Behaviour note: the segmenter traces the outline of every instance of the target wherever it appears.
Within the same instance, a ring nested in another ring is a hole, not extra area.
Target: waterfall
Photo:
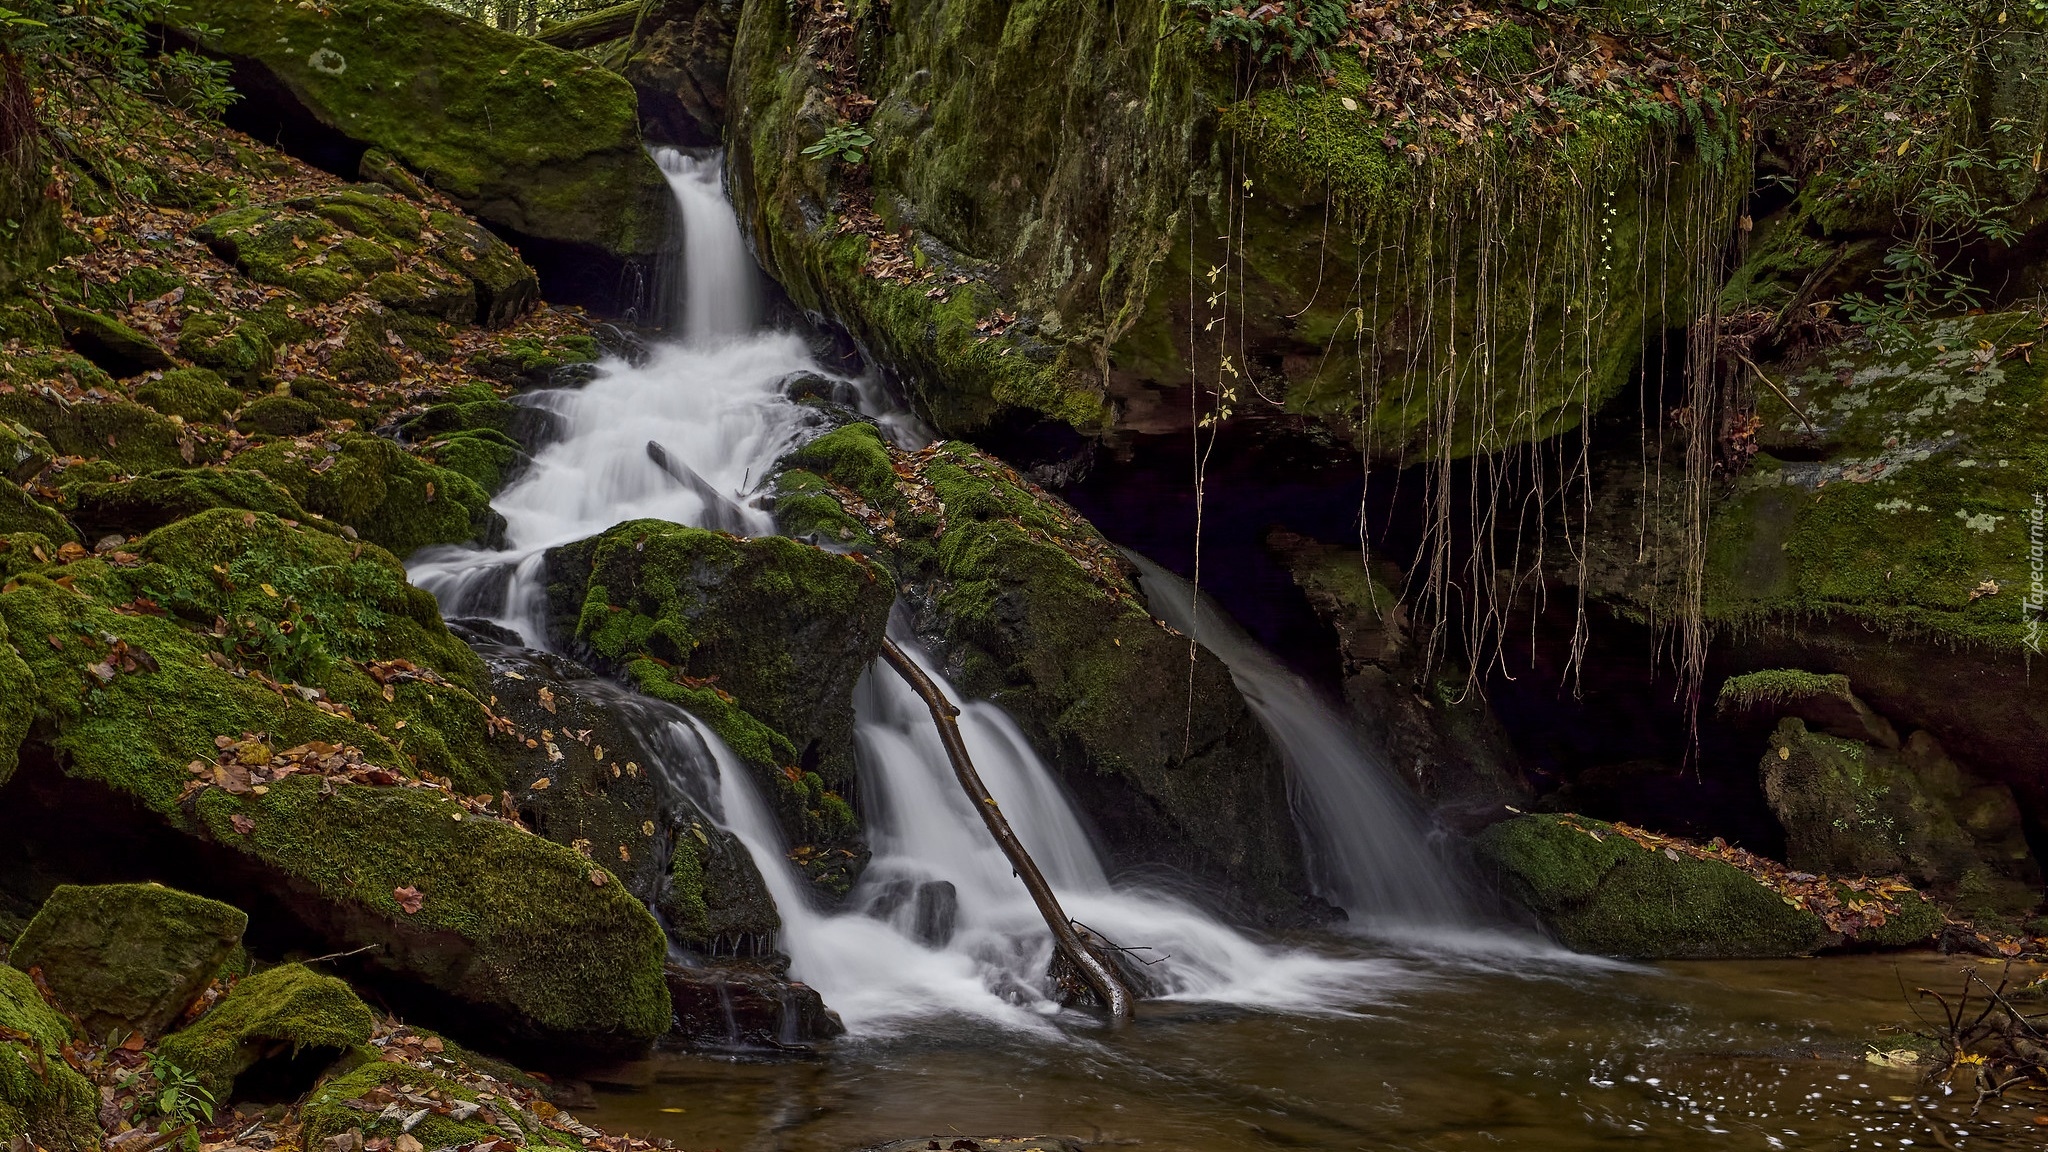
[[[1344,718],[1310,684],[1282,664],[1188,582],[1139,555],[1126,552],[1140,572],[1140,585],[1154,613],[1222,660],[1280,752],[1288,772],[1289,796],[1318,893],[1346,911],[1356,925],[1370,931],[1393,931],[1479,925],[1462,862],[1432,846],[1429,817],[1379,754],[1363,745]]]
[[[412,560],[411,577],[438,597],[445,615],[488,617],[538,647],[547,646],[544,551],[638,516],[764,535],[774,522],[752,499],[775,461],[817,430],[814,413],[784,396],[785,380],[810,373],[836,380],[898,438],[916,435],[916,421],[880,406],[873,386],[825,373],[796,335],[748,327],[732,285],[750,285],[755,275],[711,161],[663,153],[686,230],[682,339],[633,364],[608,358],[587,386],[522,398],[555,413],[562,432],[494,502],[507,524],[504,549],[425,549]],[[681,710],[647,711],[648,722],[688,726],[664,739],[667,778],[745,844],[777,903],[793,976],[815,986],[856,1035],[888,1034],[936,1016],[1047,1031],[1060,1008],[1045,988],[1053,941],[1033,903],[959,788],[922,700],[879,660],[856,688],[856,754],[873,859],[842,908],[818,908],[748,770],[715,735]],[[960,728],[981,774],[1069,913],[1143,959],[1154,995],[1303,1012],[1341,1010],[1387,984],[1396,968],[1383,960],[1332,957],[1255,942],[1171,893],[1119,885],[1110,879],[1082,818],[1010,718],[998,706],[961,699],[899,621],[890,633],[961,706]],[[716,768],[716,805],[693,751],[701,745]]]

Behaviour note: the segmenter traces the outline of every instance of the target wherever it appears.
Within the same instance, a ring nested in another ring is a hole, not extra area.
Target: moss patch
[[[239,945],[248,917],[229,905],[156,885],[58,886],[14,944],[8,960],[18,968],[40,967],[64,1007],[83,1021],[94,1039],[103,1041],[115,1032],[155,1035],[167,1028],[216,975],[224,961]]]
[[[430,544],[494,539],[502,530],[502,520],[489,506],[489,494],[466,476],[422,460],[382,437],[347,433],[311,446],[283,439],[235,456],[231,466],[259,472],[288,491],[303,507],[350,528],[402,557]]]
[[[370,1040],[373,1023],[371,1012],[343,981],[288,963],[239,980],[226,998],[193,1025],[163,1041],[158,1051],[174,1065],[198,1076],[202,1084],[220,1100],[231,1099],[237,1078],[259,1063],[274,1060],[325,1065]]]
[[[92,1084],[65,1063],[60,1052],[72,1040],[67,1023],[43,1002],[29,976],[9,966],[0,964],[0,1045],[0,1137],[26,1136],[50,1152],[89,1152],[100,1147],[101,1134],[97,1121],[98,1093]]]

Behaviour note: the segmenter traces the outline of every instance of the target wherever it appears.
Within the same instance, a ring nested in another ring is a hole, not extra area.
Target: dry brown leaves
[[[321,776],[324,790],[342,784],[375,787],[395,787],[433,791],[459,807],[449,815],[456,820],[473,817],[506,821],[522,828],[508,792],[495,799],[487,795],[466,796],[454,790],[451,781],[425,772],[416,777],[366,761],[360,748],[315,740],[283,750],[275,749],[265,733],[243,733],[241,737],[216,736],[217,757],[213,763],[195,760],[186,765],[191,776],[180,795],[180,802],[208,788],[218,788],[232,795],[265,796],[276,783],[295,775]]]

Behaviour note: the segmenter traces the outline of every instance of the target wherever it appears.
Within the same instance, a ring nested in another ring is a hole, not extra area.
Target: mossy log
[[[598,46],[631,35],[648,5],[639,0],[627,2],[542,28],[533,38],[541,43],[570,52]]]
[[[1087,945],[1061,907],[1054,893],[1010,826],[973,765],[955,720],[959,712],[931,679],[901,649],[885,637],[882,646],[884,658],[926,702],[960,784],[1030,894],[1053,935],[1057,949],[1077,969],[1113,1020],[1126,1020],[1133,1015],[1133,996],[1111,964]]]

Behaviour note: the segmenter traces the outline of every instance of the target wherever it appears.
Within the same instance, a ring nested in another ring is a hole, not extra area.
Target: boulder
[[[650,138],[681,145],[717,145],[723,142],[728,100],[727,86],[734,36],[744,5],[737,0],[665,0],[646,8],[620,72],[637,90],[642,123]]]
[[[34,478],[55,456],[47,438],[26,426],[0,418],[0,476],[16,483],[25,483]]]
[[[194,448],[172,421],[141,405],[125,401],[65,403],[52,396],[18,393],[0,396],[0,420],[12,420],[39,434],[56,454],[102,460],[132,472],[181,467],[194,462],[186,457]]]
[[[242,911],[223,903],[152,884],[57,887],[10,949],[9,963],[22,970],[40,969],[61,1004],[80,1019],[91,1036],[101,1041],[116,1033],[140,1033],[149,1038],[166,1031],[211,981],[240,942],[248,918]]]
[[[1810,954],[1830,942],[1829,927],[1818,915],[1796,906],[1734,866],[1668,851],[1652,851],[1597,820],[1526,814],[1491,826],[1474,838],[1473,847],[1481,866],[1493,872],[1505,893],[1538,916],[1563,945],[1576,951],[1630,958],[1760,958]]]
[[[1074,510],[991,457],[960,443],[941,443],[915,454],[892,449],[873,425],[858,422],[821,435],[785,459],[775,479],[776,515],[785,532],[882,558],[960,694],[1002,704],[1098,828],[1116,867],[1163,866],[1198,877],[1251,914],[1298,920],[1308,891],[1279,757],[1224,665],[1204,649],[1191,654],[1188,640],[1155,620],[1138,593],[1128,561]]]
[[[1773,732],[1759,768],[1765,795],[1786,833],[1786,863],[1801,870],[1837,874],[1902,874],[1919,883],[1951,889],[1973,871],[2037,884],[2041,875],[2021,831],[2021,815],[2010,788],[1978,779],[1960,769],[1928,734],[1918,731],[1906,745],[1863,742],[1809,729],[1805,720],[1786,716]]]
[[[324,1081],[307,1099],[301,1111],[304,1147],[360,1148],[367,1139],[395,1142],[406,1134],[430,1148],[460,1147],[502,1139],[517,1132],[510,1142],[530,1148],[580,1148],[574,1136],[549,1128],[533,1113],[506,1098],[502,1081],[484,1080],[446,1055],[428,1057],[436,1067],[420,1067],[418,1062],[391,1062],[373,1058],[376,1048],[360,1050],[365,1058],[358,1066]],[[411,1111],[388,1107],[400,1091],[434,1103],[407,1129]],[[485,1083],[493,1098],[482,1098],[478,1088]],[[353,1132],[357,1135],[339,1145],[330,1143]]]
[[[725,965],[696,967],[670,966],[668,972],[669,989],[675,1006],[677,1034],[691,1043],[705,1047],[805,1051],[845,1032],[844,1025],[810,986],[774,976],[751,967]]]
[[[119,377],[134,376],[153,369],[161,370],[174,367],[176,362],[152,340],[115,319],[58,302],[52,309],[67,340],[78,351],[110,374]]]
[[[494,802],[504,780],[491,746],[487,678],[478,659],[443,628],[431,597],[406,583],[402,567],[383,551],[256,513],[216,509],[160,529],[132,545],[135,563],[92,558],[15,574],[0,600],[9,633],[61,637],[23,654],[32,674],[39,760],[57,794],[114,802],[156,826],[169,843],[198,846],[210,866],[190,878],[200,892],[268,902],[336,952],[376,945],[362,963],[391,986],[436,989],[435,1003],[481,1035],[569,1052],[626,1052],[666,1032],[669,1021],[662,932],[653,917],[609,871],[502,818]]]
[[[894,592],[884,569],[862,557],[837,554],[784,537],[741,539],[725,533],[653,521],[630,521],[590,539],[550,550],[546,560],[551,627],[558,647],[578,646],[649,694],[683,706],[704,720],[753,768],[793,845],[844,845],[856,832],[852,809],[842,797],[853,783],[853,689],[879,649]]]
[[[229,413],[240,407],[243,401],[243,394],[225,384],[219,374],[207,368],[182,368],[165,372],[137,388],[134,398],[137,402],[161,414],[202,423],[225,423]]]
[[[85,482],[69,489],[71,517],[89,539],[96,541],[109,533],[136,538],[161,527],[215,508],[231,508],[265,513],[284,519],[310,522],[312,518],[285,489],[254,471],[217,468],[164,469],[123,481]]]
[[[198,1022],[164,1039],[157,1050],[163,1059],[195,1076],[220,1101],[251,1094],[249,1084],[260,1080],[269,1091],[259,1095],[288,1098],[296,1095],[339,1058],[370,1040],[373,1024],[371,1012],[345,982],[295,964],[284,964],[244,978]]]
[[[48,1152],[98,1152],[102,1137],[97,1118],[99,1094],[95,1086],[66,1063],[61,1053],[74,1039],[66,1020],[44,1002],[28,974],[0,963],[0,1140],[10,1144],[19,1137]]]
[[[361,148],[377,147],[479,218],[525,237],[574,245],[619,259],[650,256],[661,244],[669,205],[666,183],[641,147],[633,88],[591,61],[412,0],[350,0],[324,7],[301,8],[268,0],[203,0],[168,14],[175,31],[207,53],[233,60],[247,101],[275,102],[301,112],[322,131]]]
[[[35,719],[35,692],[31,672],[14,647],[3,615],[0,615],[0,787],[4,787],[17,767],[19,750]]]
[[[238,454],[229,466],[255,471],[279,485],[305,509],[340,524],[402,557],[431,544],[496,541],[503,533],[504,519],[491,508],[489,494],[464,475],[422,460],[385,438],[358,433],[340,433],[308,449],[291,440],[276,441]]]

